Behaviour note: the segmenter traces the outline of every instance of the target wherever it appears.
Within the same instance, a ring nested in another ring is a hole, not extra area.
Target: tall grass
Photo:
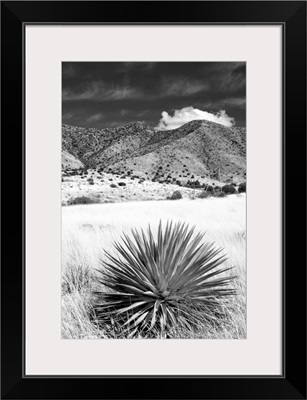
[[[222,316],[205,320],[193,329],[178,327],[169,334],[173,338],[212,338],[219,339],[246,338],[246,284],[245,255],[246,241],[245,228],[245,194],[217,198],[189,200],[181,200],[177,202],[159,201],[90,205],[67,207],[63,208],[62,257],[62,272],[63,276],[62,293],[62,338],[89,338],[118,337],[116,326],[101,327],[96,319],[92,309],[91,293],[95,288],[95,280],[92,279],[96,269],[100,267],[100,260],[106,261],[104,250],[114,255],[113,242],[119,240],[123,232],[127,233],[133,228],[146,228],[149,222],[155,235],[157,232],[159,220],[165,221],[169,220],[185,222],[196,227],[197,231],[206,232],[205,239],[225,249],[228,259],[225,263],[225,268],[235,267],[231,274],[235,274],[238,278],[232,283],[237,293],[234,298],[224,299],[222,304],[223,310]]]

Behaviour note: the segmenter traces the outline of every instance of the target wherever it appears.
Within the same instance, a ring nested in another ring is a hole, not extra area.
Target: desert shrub
[[[132,230],[132,238],[124,233],[120,242],[114,242],[114,248],[118,251],[118,256],[106,251],[105,255],[107,261],[103,262],[102,268],[96,278],[98,290],[93,293],[95,297],[94,306],[97,320],[103,325],[110,324],[129,337],[139,337],[140,334],[146,337],[167,337],[169,332],[179,327],[193,329],[206,318],[216,320],[216,315],[224,315],[221,303],[222,298],[235,294],[235,290],[228,285],[234,277],[219,275],[229,269],[218,268],[227,258],[221,254],[221,249],[215,247],[213,243],[202,242],[205,233],[198,233],[194,236],[194,229],[183,223],[167,223],[164,230],[160,221],[157,237],[154,237],[149,225],[147,232]]]
[[[88,182],[90,183],[93,182],[93,178],[88,178],[87,181]]]
[[[207,198],[212,196],[212,192],[209,192],[204,190],[200,192],[197,197],[203,199],[203,198]]]
[[[173,200],[182,199],[182,195],[180,191],[178,190],[176,190],[176,192],[175,190],[169,198],[171,200]]]
[[[116,188],[118,186],[115,184],[110,184],[111,189],[112,188]]]
[[[205,185],[205,184],[203,185],[204,191],[211,193],[215,192],[214,191],[214,190],[213,186],[209,185]]]
[[[214,193],[214,197],[218,197],[219,198],[227,196],[226,195],[226,193],[222,191],[217,191]]]
[[[246,191],[246,182],[242,182],[244,183],[240,183],[238,188],[238,192],[241,193],[247,192]]]
[[[236,190],[234,186],[232,185],[225,185],[222,187],[222,191],[227,194],[232,194],[236,193]]]
[[[126,183],[122,182],[120,182],[119,181],[118,186],[126,186]]]
[[[96,201],[95,200],[85,196],[81,196],[81,197],[72,198],[68,200],[67,204],[70,205],[74,205],[91,204],[96,203]]]

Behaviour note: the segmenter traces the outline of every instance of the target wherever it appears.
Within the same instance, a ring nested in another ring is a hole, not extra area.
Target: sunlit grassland
[[[204,240],[214,242],[217,247],[222,247],[228,258],[224,265],[226,267],[234,267],[229,273],[238,277],[231,283],[237,290],[237,294],[224,301],[224,315],[222,319],[204,320],[197,330],[192,331],[175,329],[172,333],[172,338],[196,338],[237,339],[246,338],[246,242],[245,194],[227,196],[223,198],[213,198],[190,200],[135,202],[100,204],[62,207],[62,338],[97,338],[110,337],[110,332],[106,333],[103,328],[99,329],[95,323],[95,317],[91,308],[91,292],[95,284],[92,278],[96,268],[102,268],[101,261],[105,259],[104,250],[114,253],[113,242],[120,239],[123,232],[129,233],[131,228],[146,228],[150,223],[153,233],[157,231],[159,220],[165,221],[169,220],[185,222],[192,226],[196,225],[196,232],[206,232]]]

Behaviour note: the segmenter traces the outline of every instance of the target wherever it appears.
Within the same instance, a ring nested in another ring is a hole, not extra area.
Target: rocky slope
[[[63,170],[70,169],[82,169],[84,168],[84,164],[77,158],[73,155],[68,152],[69,151],[63,150],[62,151],[62,168]]]

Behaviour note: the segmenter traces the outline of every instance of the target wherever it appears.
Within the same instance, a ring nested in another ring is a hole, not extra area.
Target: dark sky
[[[99,128],[119,126],[129,123],[140,121],[153,128],[158,126],[163,129],[172,129],[192,119],[209,119],[230,125],[245,126],[246,120],[246,72],[245,63],[239,62],[142,62],[63,62],[62,67],[62,111],[63,123],[78,126]],[[163,114],[163,121],[160,123]]]

